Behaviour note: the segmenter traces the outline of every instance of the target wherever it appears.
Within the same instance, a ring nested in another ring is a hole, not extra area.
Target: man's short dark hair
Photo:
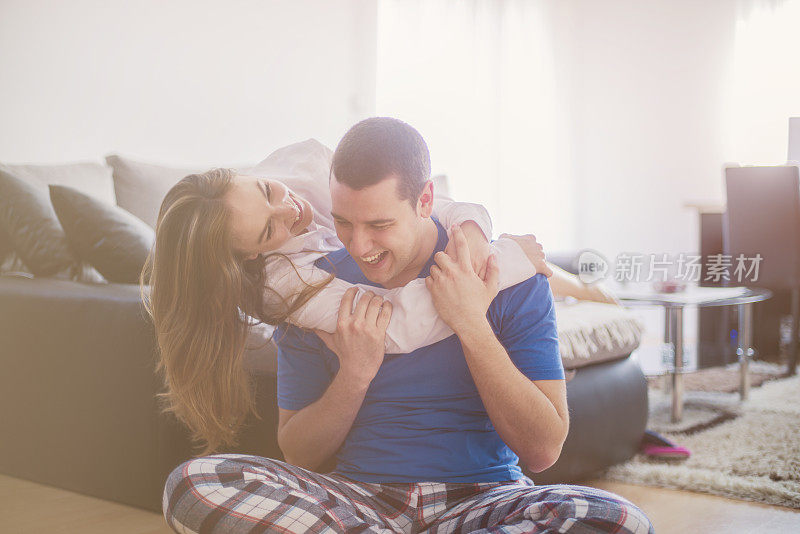
[[[429,180],[431,171],[429,150],[423,138],[418,131],[405,122],[390,117],[373,117],[362,121],[351,127],[339,143],[333,155],[332,173],[337,181],[353,189],[358,190],[374,185],[392,175],[399,175],[398,195],[414,204],[419,197],[425,184]]]

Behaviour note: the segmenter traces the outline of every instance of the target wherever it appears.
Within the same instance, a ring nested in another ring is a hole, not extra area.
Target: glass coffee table
[[[673,423],[681,422],[683,414],[683,386],[682,375],[687,372],[684,368],[683,341],[683,312],[686,307],[738,306],[738,346],[737,353],[740,369],[740,396],[743,401],[748,398],[750,386],[748,370],[750,361],[754,354],[752,343],[752,304],[771,298],[772,294],[770,290],[758,288],[700,287],[691,286],[682,291],[671,293],[657,292],[653,290],[631,289],[623,287],[616,290],[616,294],[624,306],[656,306],[663,307],[665,311],[665,342],[672,347],[671,356],[672,364],[669,374],[672,392],[671,417]]]

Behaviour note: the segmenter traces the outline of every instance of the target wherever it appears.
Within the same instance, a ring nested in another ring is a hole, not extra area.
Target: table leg
[[[672,325],[671,331],[674,350],[674,363],[672,377],[672,402],[671,419],[674,424],[682,420],[683,404],[683,314],[682,316],[683,308],[679,306],[666,308],[671,311]]]
[[[741,400],[746,400],[749,395],[750,386],[749,371],[749,363],[755,353],[752,347],[752,304],[740,304],[738,307],[738,325],[739,329],[738,336],[738,346],[737,353],[740,369],[740,396]]]
[[[667,372],[665,372],[663,376],[664,380],[664,394],[671,394],[672,384],[672,379],[674,367],[674,345],[672,336],[673,324],[673,319],[670,307],[664,307],[665,317],[664,340],[665,345],[665,349],[672,353],[668,358],[662,352],[662,364],[667,365],[668,363],[671,368],[667,368]]]
[[[795,375],[797,371],[798,355],[798,332],[800,329],[800,288],[794,288],[792,291],[791,303],[792,325],[792,335],[788,353],[787,372],[787,376],[791,376]]]

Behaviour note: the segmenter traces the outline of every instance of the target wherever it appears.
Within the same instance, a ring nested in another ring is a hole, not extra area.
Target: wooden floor
[[[117,534],[152,534],[172,532],[158,514],[6,476],[0,474],[0,532],[20,534],[44,533]],[[614,492],[625,497],[642,508],[652,521],[658,534],[753,532],[776,534],[800,532],[800,511],[733,500],[695,493],[599,481],[589,481],[584,484]]]

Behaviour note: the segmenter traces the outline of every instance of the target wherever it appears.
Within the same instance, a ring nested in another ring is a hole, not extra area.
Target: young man
[[[335,151],[331,180],[332,210],[338,236],[346,247],[317,262],[347,281],[394,288],[425,277],[438,313],[457,335],[409,354],[384,354],[384,335],[392,309],[367,293],[354,307],[352,291],[342,300],[336,334],[311,333],[286,324],[275,336],[279,346],[279,442],[287,462],[254,457],[223,455],[193,461],[193,471],[209,472],[207,479],[192,492],[204,491],[197,501],[182,504],[187,520],[174,517],[181,525],[297,532],[559,532],[653,532],[648,520],[636,506],[610,493],[577,486],[534,486],[517,465],[519,460],[536,473],[556,462],[569,427],[563,368],[560,361],[552,297],[546,278],[541,274],[497,294],[497,266],[491,258],[480,276],[474,270],[462,229],[447,230],[430,217],[433,197],[428,150],[420,134],[403,122],[388,118],[371,118],[357,124],[346,134]],[[313,472],[334,457],[335,471],[326,475]],[[443,251],[451,240],[450,255]]]

